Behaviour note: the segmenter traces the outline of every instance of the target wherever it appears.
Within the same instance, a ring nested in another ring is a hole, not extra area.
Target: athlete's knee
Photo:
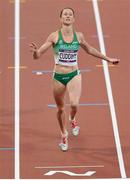
[[[58,107],[57,108],[57,113],[60,114],[64,113],[65,109],[64,106],[60,106]]]
[[[72,102],[74,103],[71,103],[71,109],[76,112],[77,112],[78,108],[78,103],[74,102],[76,103]]]

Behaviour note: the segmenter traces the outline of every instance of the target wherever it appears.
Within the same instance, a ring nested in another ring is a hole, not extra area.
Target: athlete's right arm
[[[36,59],[40,58],[42,54],[46,52],[53,44],[54,42],[55,44],[55,33],[51,33],[53,34],[50,34],[44,44],[39,48],[38,47],[35,43],[31,43],[30,46],[31,49],[30,50],[33,54],[33,58]]]

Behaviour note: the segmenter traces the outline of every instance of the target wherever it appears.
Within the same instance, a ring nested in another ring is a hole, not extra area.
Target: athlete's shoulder
[[[58,30],[55,31],[50,34],[50,36],[54,37],[58,34]]]
[[[55,32],[53,32],[49,34],[48,39],[51,40],[55,39],[55,38],[57,35],[57,33]]]
[[[76,30],[75,34],[76,33],[77,38],[80,44],[84,39],[84,34],[81,32],[77,32]]]
[[[54,43],[56,43],[58,39],[58,30],[57,30],[54,32],[50,33],[49,37],[48,35],[48,40]]]

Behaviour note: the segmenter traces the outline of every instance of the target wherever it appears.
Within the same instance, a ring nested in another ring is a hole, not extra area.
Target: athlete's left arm
[[[120,60],[115,58],[111,58],[106,56],[101,53],[96,49],[90,45],[89,45],[85,39],[83,34],[81,33],[79,33],[78,36],[80,44],[81,47],[89,54],[93,56],[107,61],[108,62],[115,64],[119,63]]]

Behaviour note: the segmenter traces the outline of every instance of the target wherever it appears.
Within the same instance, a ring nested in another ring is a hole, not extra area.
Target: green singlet
[[[76,33],[74,31],[74,37],[72,42],[70,43],[65,42],[62,36],[62,34],[60,30],[59,29],[59,33],[58,31],[59,38],[57,42],[54,46],[53,48],[54,54],[55,64],[59,64],[65,66],[76,66],[77,64],[77,60],[78,52],[80,45],[77,39]],[[66,86],[69,81],[74,77],[79,74],[80,74],[80,72],[79,70],[75,70],[75,71],[65,74],[60,74],[55,72],[53,78],[58,81],[65,85]]]
[[[78,52],[80,45],[77,39],[76,33],[74,31],[74,37],[72,42],[70,43],[65,42],[62,36],[62,34],[60,30],[58,33],[59,34],[59,38],[56,44],[55,44],[53,48],[54,54],[55,64],[58,64],[66,66],[76,66],[77,64],[77,60]]]

